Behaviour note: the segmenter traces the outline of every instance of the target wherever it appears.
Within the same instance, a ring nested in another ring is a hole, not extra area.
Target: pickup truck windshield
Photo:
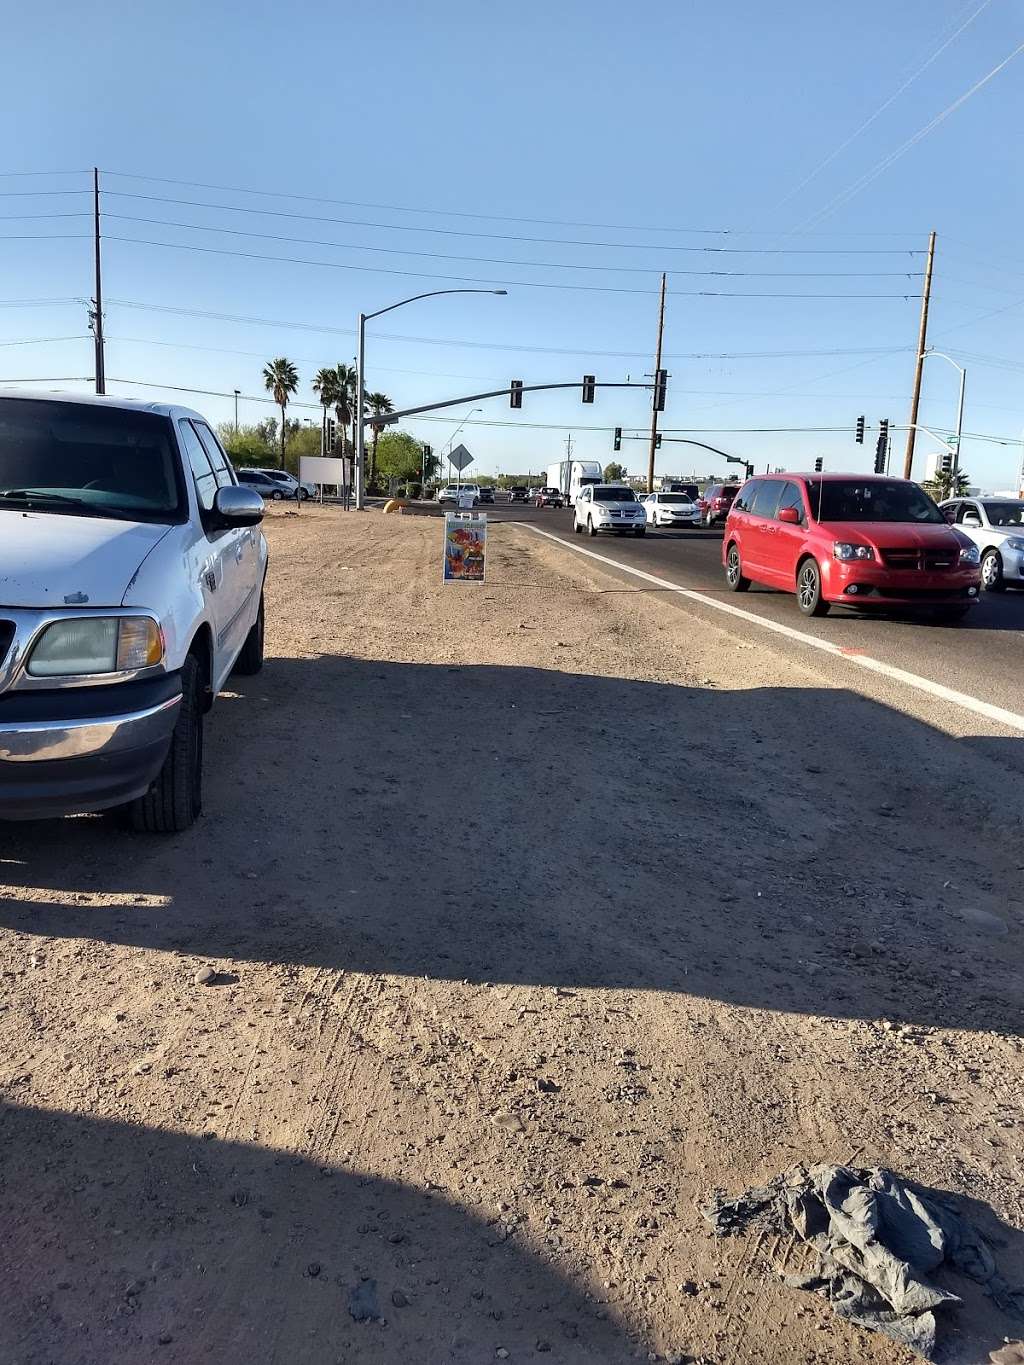
[[[807,484],[811,508],[820,522],[865,521],[899,523],[943,523],[945,518],[931,497],[918,486],[910,482],[873,480],[867,481],[818,480],[808,479]]]
[[[54,513],[171,522],[184,514],[183,487],[169,419],[156,414],[96,405],[0,397],[0,507]]]

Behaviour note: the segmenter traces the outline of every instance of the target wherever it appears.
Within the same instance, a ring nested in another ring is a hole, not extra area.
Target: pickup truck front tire
[[[204,680],[200,664],[194,655],[188,655],[181,671],[182,698],[178,717],[164,764],[148,792],[128,805],[125,810],[129,826],[137,832],[158,833],[177,833],[189,829],[201,813],[202,805],[203,721]]]

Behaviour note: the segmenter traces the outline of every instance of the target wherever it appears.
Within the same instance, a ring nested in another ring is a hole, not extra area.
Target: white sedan
[[[646,495],[642,500],[646,514],[647,524],[653,527],[697,527],[700,523],[700,511],[696,504],[685,493],[655,492]]]
[[[946,519],[977,546],[981,554],[982,587],[989,592],[998,592],[1010,585],[1024,586],[1024,499],[993,496],[981,498],[954,498],[941,503],[941,509]]]

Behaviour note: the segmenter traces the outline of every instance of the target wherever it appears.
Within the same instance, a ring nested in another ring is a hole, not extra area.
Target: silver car
[[[978,548],[981,554],[982,587],[988,592],[998,592],[1011,585],[1024,587],[1024,500],[1004,497],[949,499],[940,505],[946,520],[969,538]]]

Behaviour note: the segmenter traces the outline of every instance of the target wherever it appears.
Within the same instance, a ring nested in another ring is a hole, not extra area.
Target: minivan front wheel
[[[830,604],[822,598],[820,569],[814,559],[806,559],[799,567],[797,577],[797,600],[799,609],[805,616],[820,617],[828,613]]]
[[[734,592],[747,592],[751,581],[742,574],[742,566],[738,546],[733,542],[728,549],[726,559],[726,578],[729,589]]]

